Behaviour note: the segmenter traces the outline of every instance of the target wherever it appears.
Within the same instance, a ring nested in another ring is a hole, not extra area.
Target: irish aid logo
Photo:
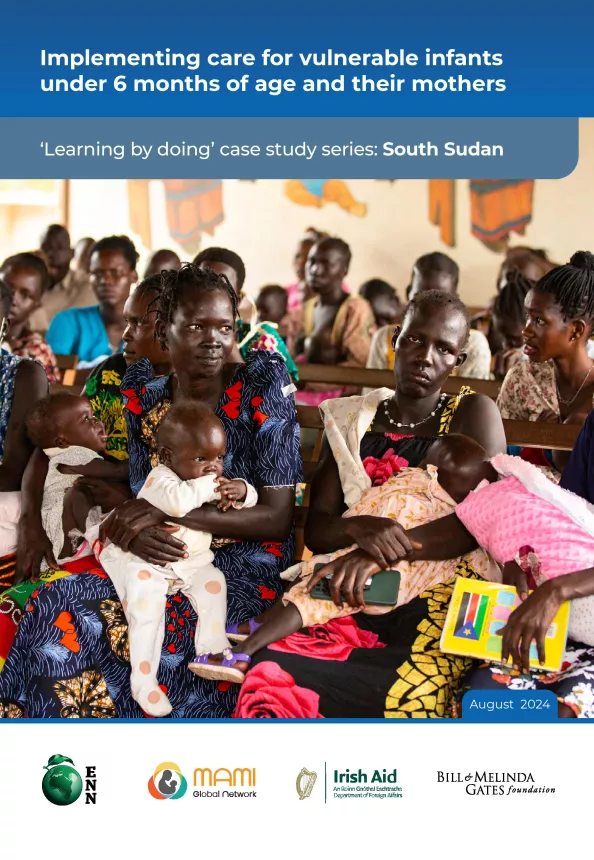
[[[153,798],[160,800],[165,799],[178,799],[184,796],[187,790],[187,782],[176,763],[170,762],[162,762],[155,770],[153,775],[148,783],[148,789]]]

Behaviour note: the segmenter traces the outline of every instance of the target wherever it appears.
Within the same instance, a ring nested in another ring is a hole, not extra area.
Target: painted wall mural
[[[346,182],[339,180],[288,180],[285,185],[284,191],[289,200],[298,205],[320,208],[329,203],[334,203],[348,213],[357,217],[365,217],[367,213],[367,205],[355,199]]]
[[[471,233],[486,247],[497,254],[506,248],[512,233],[524,235],[533,215],[534,180],[470,180],[469,185],[471,224]],[[429,221],[439,227],[440,239],[451,248],[456,246],[456,180],[429,180]]]
[[[223,184],[221,180],[163,180],[165,198],[167,223],[170,236],[184,251],[193,256],[200,250],[203,234],[214,235],[217,226],[224,222],[223,195]],[[128,180],[128,198],[130,225],[133,231],[140,236],[143,244],[147,248],[152,248],[152,231],[149,186],[149,180]]]
[[[512,232],[523,236],[533,217],[534,180],[469,180],[469,195],[471,232],[484,246],[495,253],[500,253],[508,244]],[[223,180],[163,180],[168,234],[186,253],[194,255],[200,250],[203,234],[213,236],[217,227],[224,222],[223,191]],[[284,194],[294,204],[318,209],[332,204],[356,217],[363,218],[368,214],[368,206],[353,195],[347,182],[340,180],[287,180],[284,185]],[[428,180],[428,213],[430,223],[439,228],[439,237],[446,246],[454,248],[457,242],[456,180]],[[149,180],[129,180],[128,185],[128,202],[131,229],[140,236],[144,247],[152,248],[152,231]]]

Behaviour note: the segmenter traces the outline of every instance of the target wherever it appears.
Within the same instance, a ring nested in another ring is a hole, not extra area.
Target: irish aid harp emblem
[[[306,768],[302,768],[296,780],[296,789],[300,800],[308,798],[311,794],[317,778],[317,773],[308,771]]]

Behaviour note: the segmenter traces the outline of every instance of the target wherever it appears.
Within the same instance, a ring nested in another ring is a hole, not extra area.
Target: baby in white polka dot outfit
[[[180,591],[189,598],[198,616],[195,641],[197,654],[221,652],[231,646],[225,632],[226,612],[226,583],[224,575],[213,565],[214,555],[210,548],[212,534],[181,527],[175,536],[187,545],[187,557],[163,567],[150,564],[110,543],[96,551],[118,594],[128,621],[132,696],[149,716],[166,716],[173,708],[158,684],[157,675],[165,631],[165,606],[168,594]],[[222,511],[232,507],[251,507],[257,504],[257,491],[243,480],[231,480],[221,477],[227,439],[222,423],[211,410],[201,404],[185,401],[173,406],[159,427],[158,440],[160,464],[151,471],[138,495],[169,516],[179,519],[203,504],[216,502]]]

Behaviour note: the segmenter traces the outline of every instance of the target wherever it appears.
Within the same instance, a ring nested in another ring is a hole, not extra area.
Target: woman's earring
[[[5,317],[2,322],[2,324],[0,327],[0,346],[4,341],[6,337],[8,331],[9,325],[8,318]]]

